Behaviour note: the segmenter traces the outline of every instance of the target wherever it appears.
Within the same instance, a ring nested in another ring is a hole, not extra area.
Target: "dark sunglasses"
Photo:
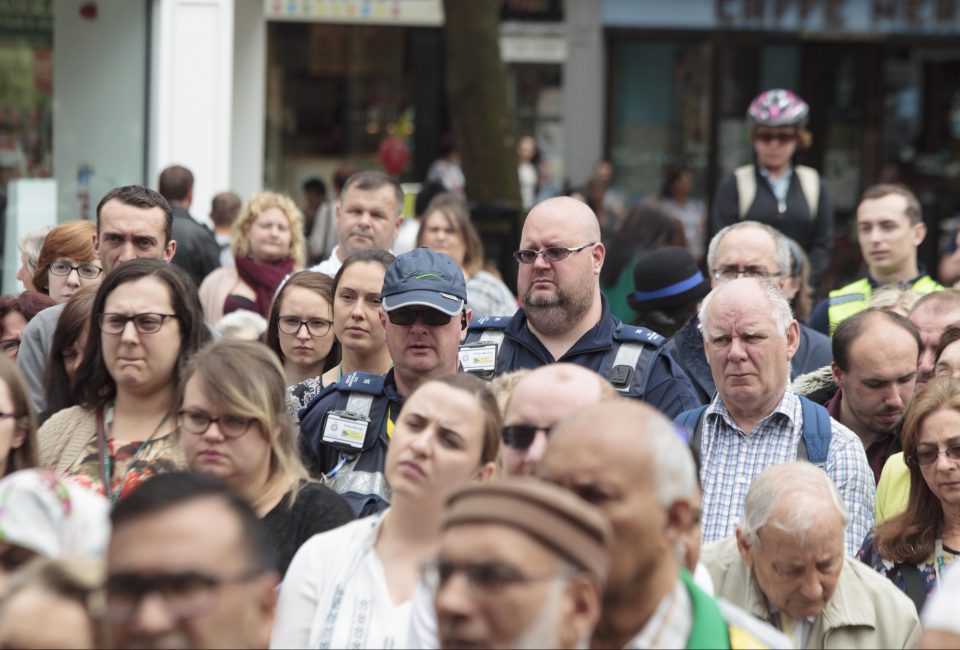
[[[430,326],[443,326],[449,324],[453,316],[434,309],[401,309],[392,311],[386,313],[390,322],[395,325],[410,326],[414,324],[418,318],[422,319],[425,325]]]
[[[520,450],[525,450],[530,447],[539,431],[544,431],[549,437],[552,427],[540,427],[529,425],[511,425],[502,428],[502,439],[505,446]]]
[[[773,142],[775,140],[782,144],[787,144],[795,141],[798,137],[796,132],[781,131],[783,132],[758,132],[755,137],[758,140],[766,144]]]

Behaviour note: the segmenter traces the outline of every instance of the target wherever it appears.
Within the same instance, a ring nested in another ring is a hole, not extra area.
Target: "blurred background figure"
[[[214,325],[214,329],[221,338],[251,341],[260,341],[267,329],[268,321],[258,314],[247,310],[240,310],[225,315]]]
[[[670,170],[666,173],[660,193],[660,201],[665,210],[682,224],[688,248],[694,255],[698,263],[705,256],[706,234],[706,227],[703,202],[692,197],[694,179],[692,171],[687,166],[681,166]]]
[[[430,202],[437,196],[447,192],[442,183],[431,181],[422,185],[415,198],[414,206],[415,218],[405,218],[400,228],[396,239],[390,251],[395,255],[399,255],[411,251],[416,247],[421,225]]]
[[[809,282],[809,262],[806,254],[796,241],[784,235],[784,240],[789,248],[791,261],[789,272],[783,279],[781,291],[790,303],[795,318],[801,323],[807,320],[812,310],[812,289]]]
[[[57,304],[66,303],[80,288],[88,286],[98,286],[102,280],[102,268],[93,247],[93,238],[96,232],[95,224],[88,221],[71,221],[59,225],[50,230],[45,239],[37,260],[36,270],[33,275],[33,284],[37,292],[48,295]]]
[[[742,166],[721,182],[713,201],[710,230],[715,233],[727,226],[742,220],[752,220],[770,225],[798,242],[809,256],[811,268],[810,284],[816,288],[830,262],[834,241],[834,213],[825,182],[816,170],[793,163],[797,150],[805,150],[812,145],[812,134],[807,128],[810,107],[796,93],[783,89],[771,89],[760,94],[751,102],[746,115],[749,126],[748,136],[754,147],[755,164]]]
[[[307,381],[312,389],[304,394],[303,407],[322,387],[322,374],[339,363],[339,348],[332,330],[333,318],[333,280],[328,275],[313,271],[301,271],[291,276],[280,289],[270,311],[265,341],[282,363],[288,387]]]
[[[17,471],[36,467],[38,463],[37,418],[24,381],[19,370],[12,361],[0,356],[0,477],[8,476]]]
[[[45,237],[50,228],[43,228],[43,229],[25,234],[19,238],[17,243],[20,256],[20,266],[16,275],[16,279],[20,281],[25,290],[32,291],[36,290],[33,284],[33,277],[35,272],[40,251]]]
[[[674,333],[693,318],[700,301],[710,290],[710,281],[702,274],[689,250],[680,247],[672,246],[650,252],[639,258],[633,269],[634,291],[627,296],[627,301],[635,316],[629,322],[652,330],[670,340]]]
[[[320,177],[312,177],[303,182],[301,188],[304,200],[303,204],[300,207],[303,217],[304,236],[311,234],[321,208],[327,202],[327,190],[326,185]]]
[[[0,352],[13,359],[17,359],[22,333],[28,323],[40,312],[56,303],[47,295],[31,291],[25,291],[17,295],[8,295],[0,296]]]
[[[451,133],[441,135],[439,146],[440,155],[430,166],[425,178],[425,182],[439,182],[448,191],[463,197],[465,192],[465,178],[460,163],[460,156]]]
[[[657,203],[652,201],[641,201],[636,204],[617,236],[607,247],[607,253],[600,276],[600,285],[614,315],[622,321],[629,322],[633,321],[634,313],[627,301],[627,296],[634,292],[634,267],[638,259],[645,254],[663,247],[672,246],[687,247],[682,225]]]
[[[103,560],[73,557],[58,559],[35,559],[11,575],[4,598],[0,603],[0,647],[27,649],[92,649],[105,647],[101,632],[99,619],[103,614],[102,588],[105,572]]]
[[[50,355],[46,364],[44,378],[44,388],[46,396],[46,410],[38,416],[41,425],[50,415],[75,404],[75,388],[73,379],[82,360],[88,339],[90,317],[98,287],[92,286],[80,289],[66,304],[59,318],[52,338]]]
[[[220,251],[220,265],[224,267],[231,267],[236,264],[231,249],[233,225],[238,217],[242,206],[242,202],[239,196],[232,192],[221,192],[212,199],[210,215],[210,219],[214,227],[214,235]]]
[[[213,233],[207,226],[193,218],[189,211],[193,201],[194,177],[190,170],[180,165],[173,165],[166,168],[161,172],[158,183],[158,191],[168,202],[171,208],[173,217],[172,239],[176,242],[176,250],[172,262],[187,271],[198,288],[207,275],[220,266],[219,248]]]
[[[587,181],[585,199],[597,216],[602,231],[602,241],[606,244],[610,243],[621,228],[627,216],[627,211],[624,197],[621,191],[614,187],[614,169],[611,161],[603,160],[596,163],[591,178]]]
[[[288,196],[272,192],[261,192],[248,201],[234,225],[232,248],[235,259],[235,267],[218,269],[209,275],[200,286],[200,295],[206,322],[213,326],[224,314],[241,309],[246,309],[267,317],[277,289],[285,277],[304,267],[305,259],[302,220],[300,211]]]
[[[314,220],[312,228],[304,231],[308,234],[308,248],[310,264],[316,264],[329,256],[339,241],[335,220],[336,216],[336,207],[340,197],[342,189],[347,180],[358,171],[354,166],[346,164],[340,164],[335,170],[332,177],[332,186],[333,192],[320,207]]]
[[[417,239],[417,246],[426,246],[432,250],[448,254],[462,269],[466,282],[468,306],[472,309],[474,319],[487,316],[512,316],[518,308],[516,298],[503,281],[484,269],[484,250],[479,235],[472,223],[466,202],[460,197],[449,192],[436,196],[428,205]]]
[[[37,557],[53,559],[68,557],[103,559],[110,533],[108,502],[101,496],[86,490],[69,481],[60,479],[48,470],[26,469],[0,479],[0,501],[4,506],[0,513],[0,529],[3,533],[0,550],[3,560],[0,564],[0,591],[6,588],[10,572]]]
[[[948,649],[953,650],[960,649],[960,620],[957,616],[956,606],[960,599],[960,565],[947,572],[940,586],[935,592],[922,613],[921,622],[924,630],[915,647],[922,650],[933,649]]]
[[[518,165],[518,173],[522,206],[524,210],[528,210],[534,205],[539,189],[541,156],[535,140],[532,136],[527,135],[520,138],[517,145]]]

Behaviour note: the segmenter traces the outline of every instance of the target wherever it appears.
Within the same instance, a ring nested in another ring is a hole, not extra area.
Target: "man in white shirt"
[[[345,260],[357,250],[368,248],[390,250],[403,222],[404,193],[398,182],[384,173],[372,171],[364,171],[353,175],[345,182],[336,211],[336,227],[339,243],[333,250],[328,258],[310,269],[332,276],[336,274]]]

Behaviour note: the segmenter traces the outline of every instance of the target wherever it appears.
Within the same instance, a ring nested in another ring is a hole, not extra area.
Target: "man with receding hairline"
[[[633,400],[620,399],[583,407],[558,424],[537,473],[541,478],[567,488],[600,509],[607,516],[613,531],[609,576],[604,590],[601,617],[590,643],[593,648],[790,647],[787,641],[774,630],[733,607],[723,605],[700,589],[681,567],[678,546],[695,519],[697,484],[694,460],[686,444],[669,421],[651,407]]]
[[[934,375],[935,354],[943,332],[948,324],[960,322],[960,291],[952,289],[946,291],[931,293],[921,297],[912,307],[908,317],[918,329],[922,343],[922,349],[918,367],[916,392],[919,392]]]
[[[625,325],[614,316],[600,290],[598,278],[606,255],[596,217],[585,203],[566,197],[557,197],[540,202],[529,212],[523,227],[519,249],[514,255],[518,263],[518,289],[523,307],[512,316],[482,318],[473,324],[460,358],[464,370],[489,377],[524,368],[535,368],[555,362],[569,362],[594,370],[609,380],[621,395],[641,399],[672,416],[699,403],[690,381],[672,359],[662,353],[663,337],[645,328]]]

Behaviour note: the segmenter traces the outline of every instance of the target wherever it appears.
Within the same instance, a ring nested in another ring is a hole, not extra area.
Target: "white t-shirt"
[[[310,271],[323,273],[333,278],[339,270],[342,264],[338,256],[339,244],[333,248],[329,257],[325,260],[309,268]]]
[[[279,601],[270,643],[270,648],[393,648],[406,646],[409,634],[411,601],[395,604],[389,594],[383,567],[373,548],[385,513],[352,522],[336,529],[314,536],[298,550],[290,565],[280,589]]]

